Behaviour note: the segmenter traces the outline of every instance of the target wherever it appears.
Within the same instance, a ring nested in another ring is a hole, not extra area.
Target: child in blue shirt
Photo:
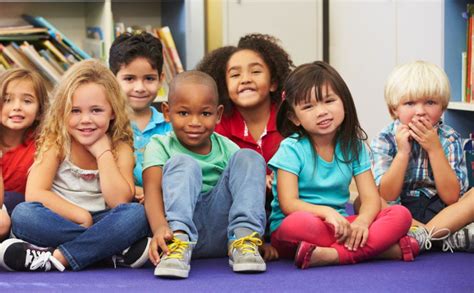
[[[258,246],[263,245],[259,236],[263,235],[266,220],[264,207],[266,166],[263,158],[253,150],[239,149],[237,145],[228,139],[214,132],[215,126],[221,118],[223,106],[218,103],[217,87],[212,77],[203,72],[189,71],[175,77],[170,86],[168,104],[163,104],[163,112],[166,120],[171,122],[174,131],[168,136],[157,135],[152,138],[145,151],[144,170],[143,174],[145,197],[145,207],[153,235],[149,256],[156,266],[155,275],[162,277],[188,278],[191,255],[196,258],[229,256],[229,263],[235,272],[266,271],[266,265],[259,253]],[[164,253],[160,256],[158,252],[159,247]]]
[[[164,76],[162,69],[163,63],[162,45],[160,40],[148,33],[134,34],[125,33],[115,39],[110,49],[109,65],[126,95],[129,103],[133,111],[131,114],[132,128],[134,135],[134,146],[135,160],[134,175],[136,188],[135,199],[143,203],[142,174],[143,155],[146,146],[150,140],[151,136],[158,134],[164,134],[171,131],[171,125],[165,121],[162,114],[157,111],[155,107],[151,106],[162,84]]]

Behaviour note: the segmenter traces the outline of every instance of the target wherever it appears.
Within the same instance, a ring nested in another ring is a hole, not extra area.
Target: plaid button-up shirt
[[[433,173],[429,160],[428,154],[417,142],[413,140],[408,166],[404,176],[404,181],[401,194],[401,197],[408,196],[418,197],[422,195],[431,198],[437,194]],[[377,186],[379,186],[382,177],[389,168],[397,152],[397,146],[395,137],[398,128],[401,122],[397,119],[380,132],[378,136],[373,139],[371,146],[372,150],[373,168],[374,175]],[[437,126],[439,138],[446,157],[451,167],[455,172],[460,185],[460,196],[468,189],[468,183],[467,174],[460,135],[454,129],[440,121]]]

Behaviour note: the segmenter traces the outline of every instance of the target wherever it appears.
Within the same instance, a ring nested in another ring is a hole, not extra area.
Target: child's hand
[[[111,150],[111,141],[109,136],[107,135],[103,135],[102,137],[97,140],[97,141],[90,145],[85,146],[88,151],[98,160],[101,155],[108,150]]]
[[[433,128],[432,124],[427,118],[423,117],[419,117],[417,118],[413,118],[409,124],[410,130],[410,134],[421,146],[425,151],[429,153],[436,149],[442,148],[436,128]]]
[[[356,219],[355,221],[350,224],[351,228],[351,233],[350,237],[347,238],[345,242],[345,247],[349,250],[356,251],[359,247],[363,247],[366,243],[369,235],[368,224],[363,222]]]
[[[337,240],[338,243],[342,243],[350,236],[351,232],[351,228],[350,224],[346,218],[345,218],[336,211],[332,210],[329,214],[329,215],[326,216],[325,221],[333,226],[335,232],[334,236]]]
[[[274,172],[273,171],[270,175],[266,175],[266,185],[267,189],[271,189],[270,190],[272,189],[272,185],[274,176]]]
[[[168,245],[167,247],[167,242],[172,240],[173,236],[172,232],[167,224],[158,227],[154,234],[154,235],[151,241],[149,252],[149,258],[152,263],[156,266],[160,261],[160,255],[157,249],[161,249],[164,254],[169,254]]]
[[[405,154],[409,154],[411,152],[410,131],[408,126],[406,125],[401,124],[398,128],[395,136],[397,147],[397,151]]]
[[[263,252],[263,257],[265,261],[269,261],[276,260],[279,258],[279,255],[276,249],[268,243],[265,243],[264,245],[260,247],[260,251],[261,255]]]
[[[138,186],[135,186],[135,199],[141,204],[145,203],[144,202],[144,195],[143,188]]]

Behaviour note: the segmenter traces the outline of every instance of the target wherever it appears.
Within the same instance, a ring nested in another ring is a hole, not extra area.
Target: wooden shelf
[[[474,112],[474,103],[456,102],[450,102],[448,106],[448,109],[453,110],[469,111]]]

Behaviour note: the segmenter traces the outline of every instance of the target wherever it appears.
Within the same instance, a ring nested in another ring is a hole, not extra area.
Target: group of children
[[[178,74],[169,85],[168,102],[161,104],[161,114],[152,104],[164,78],[162,46],[159,40],[146,33],[122,35],[115,40],[110,50],[109,68],[94,60],[83,61],[71,67],[57,86],[50,104],[43,82],[37,73],[22,69],[9,70],[0,76],[0,147],[0,242],[0,266],[11,271],[79,270],[100,262],[137,268],[150,260],[155,266],[154,274],[161,277],[188,278],[191,258],[227,257],[234,272],[264,272],[267,260],[293,258],[296,266],[303,269],[312,266],[355,263],[374,258],[413,260],[420,252],[437,246],[446,251],[474,251],[474,190],[468,190],[466,168],[459,134],[443,122],[441,117],[450,99],[449,82],[444,72],[435,65],[420,61],[396,67],[386,83],[385,98],[394,122],[387,127],[367,146],[367,136],[360,125],[352,96],[342,77],[329,64],[319,61],[294,67],[290,57],[272,36],[253,34],[242,37],[237,45],[219,48],[204,57],[195,70]],[[355,202],[356,215],[348,216],[345,209],[349,199],[349,186],[354,178],[359,195]]]

